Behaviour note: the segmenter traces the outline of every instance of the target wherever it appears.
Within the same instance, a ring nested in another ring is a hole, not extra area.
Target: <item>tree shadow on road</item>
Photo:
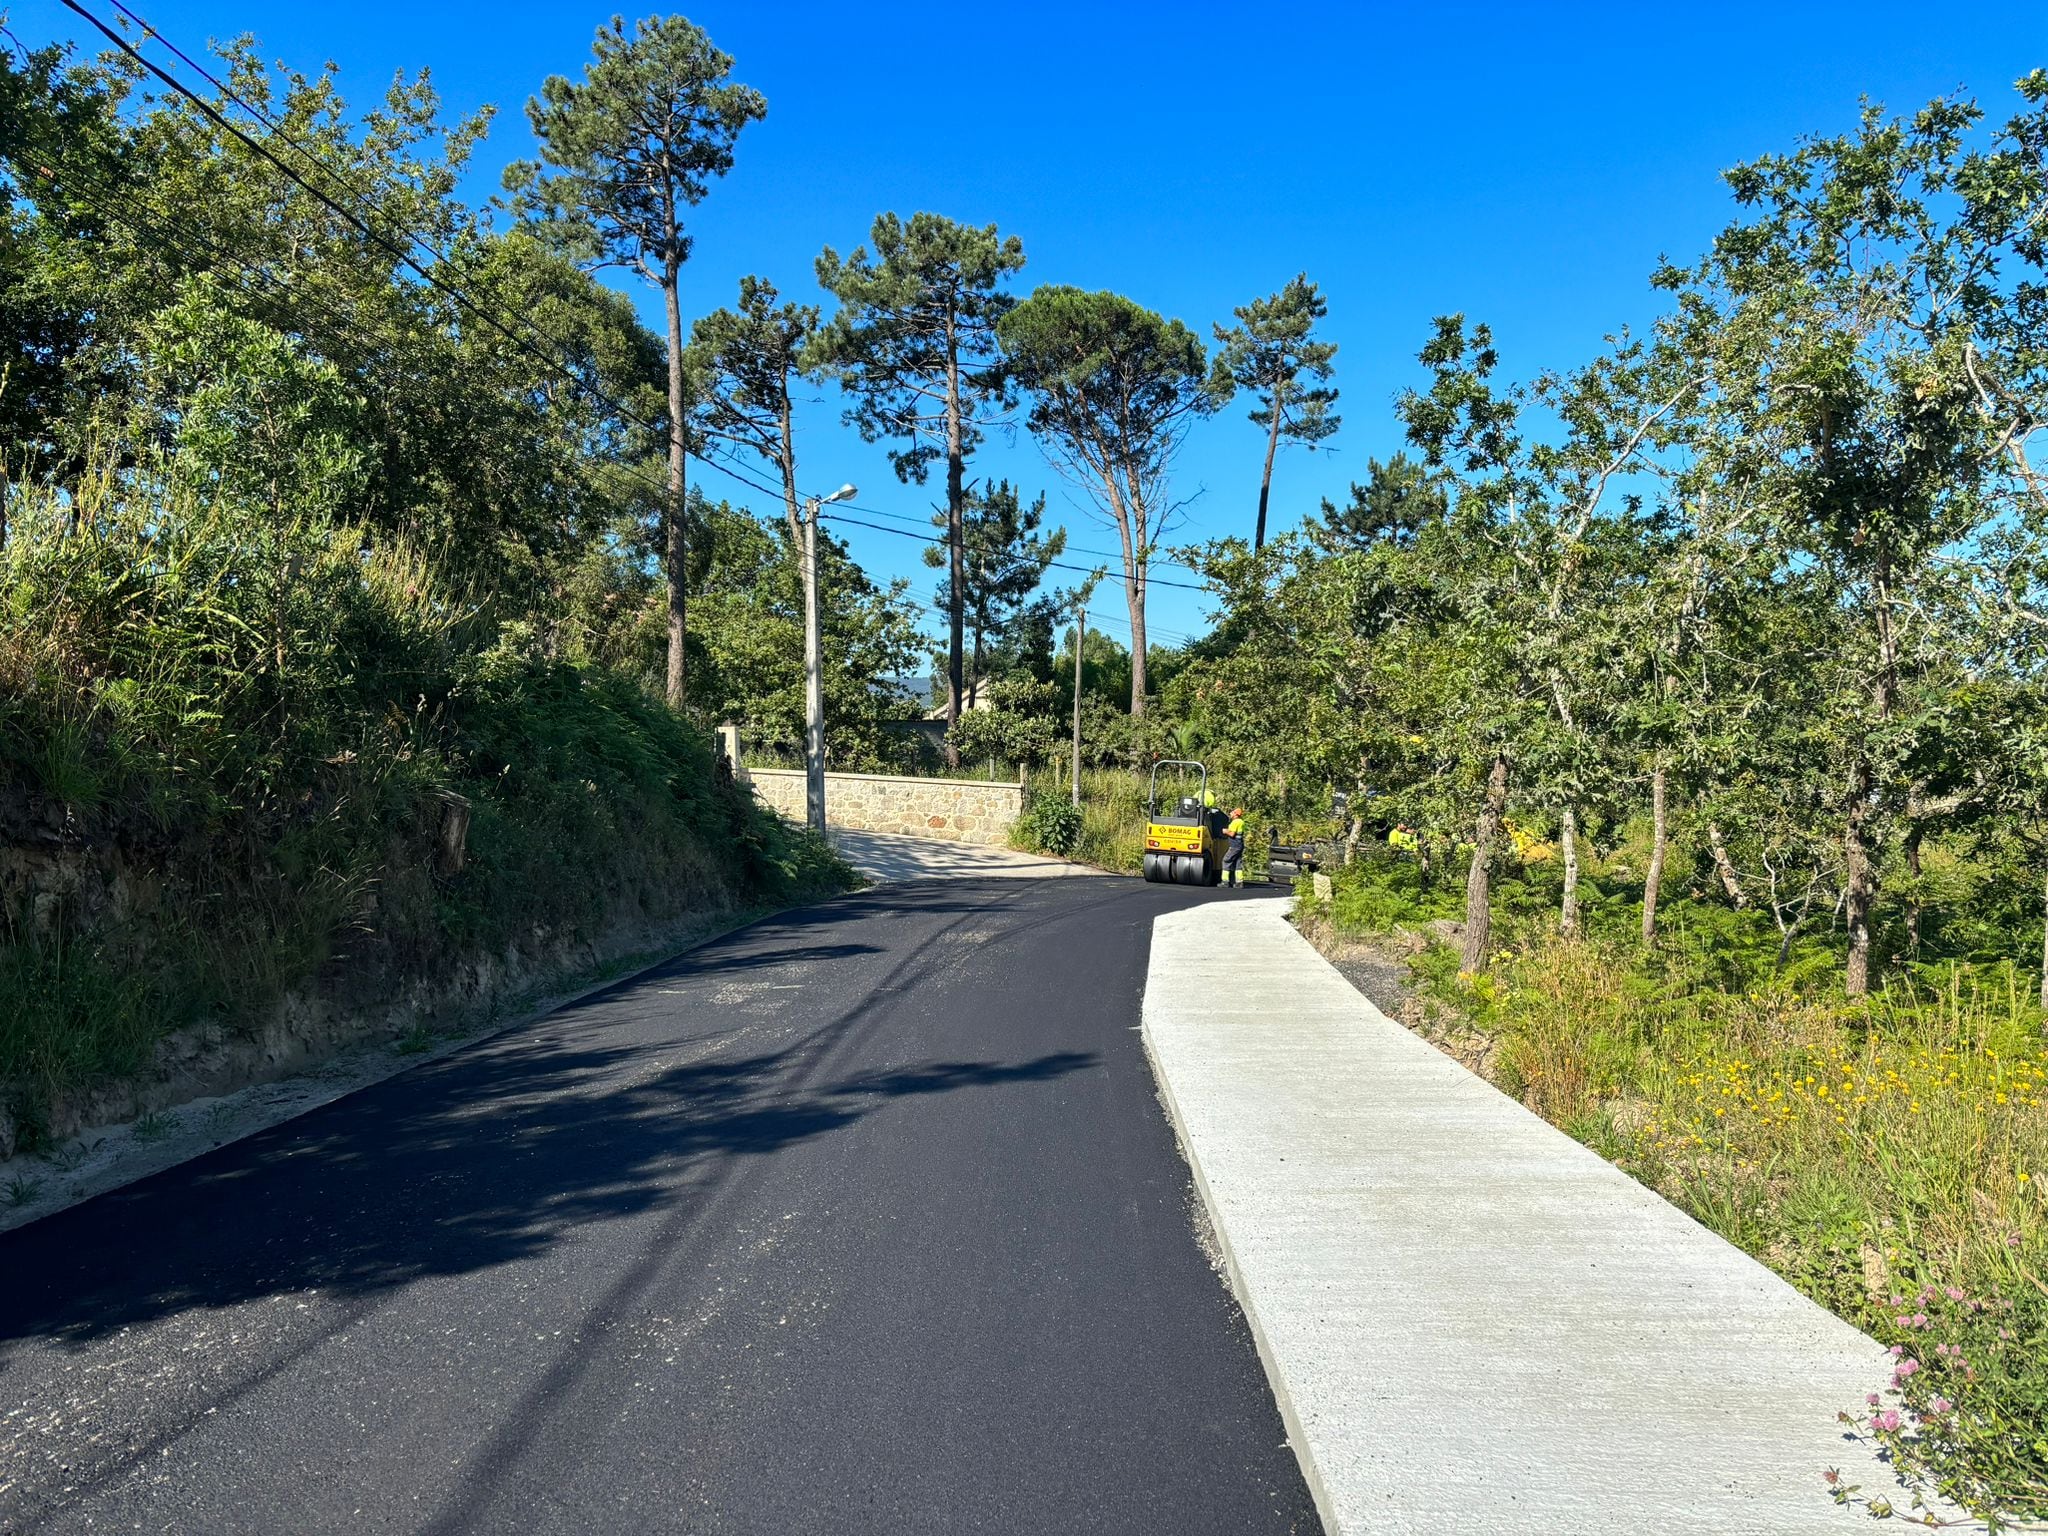
[[[823,922],[805,915],[737,944],[717,945],[593,996],[527,1030],[497,1036],[254,1137],[0,1238],[0,1339],[80,1346],[134,1324],[310,1289],[367,1298],[423,1277],[464,1274],[528,1258],[593,1225],[659,1212],[666,1227],[752,1160],[840,1130],[904,1098],[1047,1082],[1096,1065],[1095,1052],[1063,1051],[1023,1060],[931,1060],[871,1072],[850,1069],[877,999],[912,961],[882,967],[851,1007],[763,1028],[742,1009],[705,1007],[710,992],[736,976],[875,951],[876,945],[787,943]]]

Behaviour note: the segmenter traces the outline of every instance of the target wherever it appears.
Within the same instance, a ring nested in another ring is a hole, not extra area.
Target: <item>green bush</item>
[[[1013,841],[1028,850],[1063,858],[1070,857],[1080,846],[1083,828],[1083,813],[1065,797],[1046,791],[1034,790],[1029,793],[1024,811],[1013,831]]]

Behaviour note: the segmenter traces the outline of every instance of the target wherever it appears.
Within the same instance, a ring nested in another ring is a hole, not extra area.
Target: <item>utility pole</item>
[[[823,837],[826,828],[824,721],[822,675],[822,639],[818,563],[818,527],[821,505],[850,498],[858,492],[848,483],[827,497],[807,497],[804,550],[806,710],[806,819],[809,830]]]
[[[1071,804],[1077,809],[1081,806],[1080,780],[1081,764],[1081,709],[1087,604],[1106,571],[1099,567],[1075,589],[1073,594],[1076,616],[1076,631],[1072,744]]]
[[[1077,606],[1072,748],[1071,803],[1077,810],[1080,806],[1081,736],[1082,658],[1085,639],[1086,606]]]

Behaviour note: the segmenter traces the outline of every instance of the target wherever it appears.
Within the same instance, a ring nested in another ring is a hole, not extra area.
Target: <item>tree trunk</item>
[[[1870,985],[1870,926],[1879,887],[1871,825],[1876,785],[1873,765],[1868,757],[1859,758],[1853,771],[1844,834],[1846,887],[1843,894],[1850,946],[1844,972],[1845,995],[1852,997],[1866,996]],[[1889,582],[1889,551],[1881,539],[1875,547],[1873,569],[1874,616],[1879,644],[1879,669],[1873,692],[1874,714],[1879,722],[1888,721],[1897,688],[1897,641],[1891,621]]]
[[[2048,1010],[2048,885],[2044,885],[2044,940],[2041,987],[2039,996],[2040,1004],[2044,1010]]]
[[[1104,469],[1101,476],[1111,513],[1119,534],[1124,571],[1124,583],[1132,636],[1131,714],[1135,719],[1145,714],[1146,650],[1144,616],[1146,557],[1142,542],[1149,525],[1143,506],[1127,499],[1113,472]]]
[[[1497,755],[1493,761],[1475,830],[1475,846],[1468,874],[1467,902],[1461,970],[1476,974],[1485,968],[1490,939],[1490,854],[1504,811],[1508,780],[1508,764],[1504,755]]]
[[[678,282],[672,270],[662,285],[668,329],[668,403],[670,418],[667,500],[665,508],[665,570],[668,624],[665,695],[670,708],[681,709],[686,689],[686,484],[685,480],[683,344]]]
[[[948,671],[946,763],[957,769],[959,756],[953,733],[962,707],[963,679],[963,643],[965,588],[964,523],[964,451],[958,362],[950,336],[947,369],[946,424],[949,604],[948,619]]]
[[[1135,567],[1134,576],[1127,580],[1126,585],[1132,635],[1131,716],[1138,719],[1145,714],[1147,670],[1145,619],[1145,567],[1140,564]]]
[[[1709,821],[1708,828],[1711,854],[1724,889],[1734,906],[1739,910],[1747,908],[1747,896],[1727,850],[1717,822]]]
[[[1566,807],[1560,815],[1560,840],[1563,871],[1563,891],[1560,915],[1560,933],[1568,937],[1576,937],[1579,932],[1578,890],[1580,870],[1577,842],[1577,823],[1575,807]]]
[[[1846,996],[1861,997],[1868,993],[1870,974],[1870,922],[1877,892],[1877,882],[1866,834],[1867,806],[1865,796],[1859,795],[1852,805],[1844,833],[1846,887],[1844,897],[1849,943],[1844,979]],[[1865,771],[1859,768],[1859,779]]]
[[[806,549],[802,502],[797,483],[793,444],[792,404],[786,388],[782,395],[780,412],[781,434],[778,457],[783,480],[786,520],[791,542],[791,549],[800,553]]]
[[[1917,882],[1922,873],[1921,846],[1924,829],[1919,822],[1911,822],[1904,836],[1904,849],[1907,868],[1914,885],[1905,914],[1908,939],[1908,952],[1917,960],[1921,941],[1922,904]]]
[[[1276,455],[1282,414],[1278,387],[1276,387],[1271,408],[1272,415],[1259,495],[1254,547],[1255,551],[1262,549],[1266,532],[1270,484]]]
[[[1656,916],[1666,852],[1666,765],[1660,760],[1652,774],[1652,844],[1643,899],[1641,930],[1642,941],[1646,946],[1653,943],[1656,935]]]

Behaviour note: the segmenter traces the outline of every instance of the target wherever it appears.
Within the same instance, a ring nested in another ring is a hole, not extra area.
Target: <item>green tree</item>
[[[1218,344],[1211,389],[1222,395],[1238,389],[1253,392],[1258,402],[1248,418],[1267,432],[1253,545],[1254,552],[1265,544],[1270,487],[1276,455],[1284,441],[1312,448],[1337,432],[1342,419],[1332,411],[1339,393],[1324,382],[1332,376],[1336,344],[1314,339],[1314,326],[1327,316],[1327,304],[1319,288],[1300,273],[1279,292],[1235,309],[1236,327],[1213,326]]]
[[[1216,411],[1221,400],[1208,381],[1203,344],[1191,330],[1117,294],[1047,284],[1003,317],[997,331],[1014,378],[1033,395],[1029,426],[1052,462],[1089,494],[1118,531],[1132,638],[1130,712],[1142,717],[1147,697],[1145,608],[1150,559],[1175,509],[1167,484],[1170,468],[1192,422]]]
[[[699,533],[691,571],[698,596],[693,634],[692,698],[706,714],[746,726],[754,735],[792,751],[800,750],[805,722],[802,576],[777,527],[723,502],[698,507]],[[880,587],[852,560],[844,545],[821,529],[819,553],[822,630],[826,652],[834,659],[824,676],[827,753],[836,766],[852,769],[883,767],[892,759],[887,727],[895,713],[897,694],[888,682],[912,666],[918,641],[902,582]]]
[[[976,698],[984,673],[984,642],[1019,618],[1050,565],[1065,549],[1065,529],[1040,533],[1046,504],[1043,493],[1027,506],[1007,479],[984,490],[969,490],[963,521],[964,548],[961,566],[966,594],[960,607],[971,644],[966,671],[967,698]],[[951,551],[928,546],[922,557],[928,566],[944,568],[951,564]],[[950,569],[937,593],[941,605],[953,612]],[[950,523],[950,514],[942,512],[933,521],[943,526]]]
[[[1042,766],[1052,758],[1057,744],[1059,687],[1054,683],[1025,678],[1011,678],[993,682],[975,707],[965,712],[953,730],[961,757],[968,762],[986,760],[1030,767]]]
[[[69,192],[81,178],[106,188],[125,181],[124,140],[115,116],[124,94],[123,82],[96,68],[72,65],[65,49],[54,46],[27,52],[0,51],[0,543],[5,543],[5,491],[8,472],[53,472],[68,480],[80,468],[75,446],[60,439],[58,424],[97,392],[96,368],[89,366],[88,344],[93,334],[94,294],[104,279],[80,254],[102,232],[107,214]]]
[[[778,290],[766,281],[750,275],[741,279],[738,309],[717,311],[696,321],[686,358],[695,430],[701,438],[739,446],[774,464],[781,482],[790,549],[800,550],[803,536],[793,434],[795,382],[813,374],[807,352],[818,330],[819,308],[787,302],[777,307]]]
[[[995,225],[972,226],[920,211],[906,223],[893,212],[877,216],[866,245],[843,259],[828,245],[816,261],[817,278],[842,306],[820,338],[819,357],[854,398],[846,417],[869,442],[893,438],[909,445],[890,452],[891,463],[904,482],[924,483],[934,460],[944,460],[946,480],[948,631],[946,721],[950,732],[962,709],[965,604],[968,592],[965,467],[987,424],[1008,405],[1009,391],[996,345],[996,326],[1015,301],[1002,285],[1026,262],[1020,238],[1000,236]],[[958,763],[949,737],[948,762]]]
[[[274,517],[336,518],[352,511],[360,492],[365,459],[358,419],[360,407],[332,365],[309,359],[285,337],[226,308],[209,280],[194,277],[176,302],[152,318],[145,333],[150,381],[167,418],[175,422],[170,459],[174,482],[199,505],[220,501],[261,509]]]
[[[2011,132],[2016,165],[1988,162],[1964,140],[1983,114],[1974,104],[1937,101],[1905,120],[1871,107],[1854,133],[1810,141],[1789,155],[1766,157],[1726,173],[1744,215],[1717,238],[1711,253],[1691,270],[1666,269],[1658,281],[1678,294],[1688,351],[1710,365],[1712,386],[1699,429],[1768,464],[1756,470],[1772,489],[1761,505],[1781,561],[1824,579],[1821,601],[1837,622],[1835,640],[1821,657],[1844,869],[1845,989],[1854,997],[1870,990],[1873,922],[1885,854],[1910,810],[1918,741],[1937,723],[1913,653],[1938,638],[1916,597],[1953,551],[1974,541],[1993,513],[1984,492],[2003,426],[1980,411],[1972,358],[2002,358],[2012,300],[1992,279],[2011,231],[2037,221],[2048,199],[2041,177],[2038,90],[2033,118]]]
[[[1366,482],[1352,484],[1348,502],[1341,507],[1326,498],[1322,503],[1320,518],[1311,521],[1311,534],[1324,546],[1371,548],[1388,539],[1412,539],[1419,528],[1445,513],[1448,497],[1438,478],[1401,451],[1384,463],[1375,458],[1368,458]]]
[[[1652,451],[1669,438],[1676,413],[1698,388],[1662,351],[1623,336],[1607,355],[1577,370],[1542,377],[1532,395],[1559,427],[1553,441],[1533,437],[1523,418],[1532,391],[1494,383],[1498,360],[1488,328],[1442,316],[1420,358],[1432,375],[1428,390],[1405,393],[1398,407],[1428,467],[1457,476],[1457,519],[1467,526],[1468,540],[1448,550],[1461,618],[1497,662],[1499,687],[1473,696],[1474,717],[1485,721],[1493,743],[1469,875],[1465,968],[1477,971],[1484,964],[1489,922],[1489,863],[1513,774],[1521,774],[1526,798],[1561,817],[1567,877],[1560,914],[1562,926],[1576,928],[1576,819],[1599,717],[1608,702],[1597,686],[1599,664],[1640,631],[1617,623],[1616,593],[1634,586],[1629,568],[1648,541],[1633,498],[1617,514],[1604,506],[1616,479],[1649,470]],[[1666,763],[1659,754],[1649,773],[1657,822],[1645,898],[1645,938],[1652,934],[1661,862]],[[1653,676],[1646,680],[1653,700],[1662,696]]]
[[[573,250],[593,263],[633,265],[660,289],[666,315],[668,347],[668,475],[664,547],[668,605],[667,698],[678,707],[684,699],[686,642],[685,373],[679,273],[693,246],[684,216],[733,165],[735,140],[745,125],[766,115],[762,94],[730,79],[733,60],[714,46],[704,31],[681,16],[643,19],[629,35],[617,16],[594,37],[594,58],[581,83],[552,75],[528,106],[528,119],[541,148],[541,161],[516,163],[505,174],[523,209],[539,218]]]

